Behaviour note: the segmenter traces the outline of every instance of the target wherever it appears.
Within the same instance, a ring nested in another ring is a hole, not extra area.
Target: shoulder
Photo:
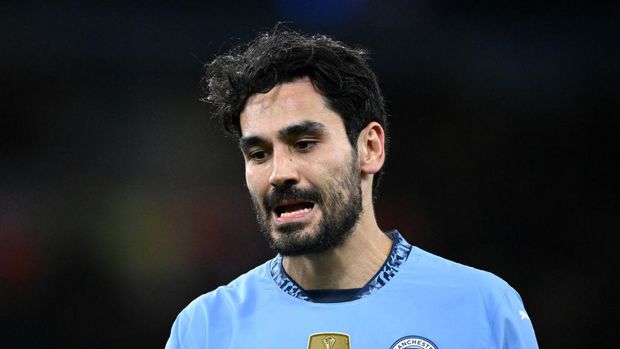
[[[216,329],[224,324],[233,321],[236,315],[248,308],[253,307],[262,294],[274,286],[270,276],[269,269],[270,260],[244,274],[227,284],[198,297],[188,304],[179,314],[174,322],[168,342],[193,343],[204,340],[205,332]]]
[[[226,285],[220,286],[214,290],[200,296],[193,300],[180,314],[194,314],[199,312],[212,311],[217,311],[218,309],[241,305],[245,302],[249,301],[251,296],[270,286],[272,283],[269,272],[269,268],[270,260],[260,265],[235,279]]]
[[[424,277],[423,279],[430,279],[439,285],[446,286],[469,288],[484,293],[502,294],[511,287],[506,281],[493,273],[469,266],[436,255],[415,246],[412,250],[408,263],[414,273]]]
[[[510,343],[509,348],[537,348],[536,339],[532,325],[521,298],[517,291],[503,279],[492,273],[446,259],[414,247],[408,261],[411,278],[421,280],[433,299],[441,299],[456,303],[472,314],[478,314],[487,321],[491,335],[489,340],[491,348],[499,348],[505,343]]]
[[[447,299],[483,311],[489,320],[493,318],[507,298],[516,298],[520,301],[519,295],[506,281],[493,273],[462,264],[433,254],[414,246],[408,261],[408,267],[410,278],[414,282],[421,283],[422,289],[427,291],[430,297],[437,299]]]

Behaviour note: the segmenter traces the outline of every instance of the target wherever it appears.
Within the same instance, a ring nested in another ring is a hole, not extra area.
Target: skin
[[[250,96],[240,115],[242,137],[241,146],[245,161],[246,183],[251,195],[260,202],[274,187],[287,183],[306,188],[312,187],[321,189],[327,178],[350,167],[353,148],[347,138],[343,121],[339,115],[327,107],[324,99],[308,79],[301,79],[293,82],[277,85],[267,93]],[[385,160],[385,142],[383,128],[377,122],[370,122],[361,132],[357,141],[357,167],[360,172],[362,196],[362,212],[350,236],[343,245],[321,253],[284,257],[283,265],[287,273],[304,289],[343,289],[363,287],[385,262],[393,243],[379,228],[375,218],[372,200],[372,183],[374,174],[380,170]],[[316,204],[311,212],[292,219],[304,223],[302,234],[313,234],[325,207]],[[320,133],[304,133],[283,137],[283,131],[295,125],[309,123],[322,125]],[[284,224],[273,218],[271,222],[272,226],[271,233],[274,238],[278,238],[277,224]]]

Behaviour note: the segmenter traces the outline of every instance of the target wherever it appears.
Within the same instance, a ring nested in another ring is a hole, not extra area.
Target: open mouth
[[[278,221],[284,222],[302,219],[306,217],[310,213],[314,207],[314,203],[310,202],[285,202],[275,207],[273,211]]]

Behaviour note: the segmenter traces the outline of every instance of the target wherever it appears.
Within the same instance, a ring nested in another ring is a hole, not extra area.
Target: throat
[[[379,230],[380,236],[386,238],[375,242],[367,240],[369,234],[358,234],[354,232],[350,239],[342,246],[317,254],[294,256],[285,256],[282,261],[285,272],[305,290],[320,289],[351,289],[364,287],[383,266],[391,250],[393,241]]]
[[[283,262],[283,266],[287,274],[305,290],[322,289],[329,289],[334,290],[360,288],[364,286],[367,282],[377,271],[379,267],[370,269],[363,270],[349,261],[348,262],[332,258],[326,258],[325,254],[331,254],[331,251],[321,254],[321,257],[315,258],[308,256],[285,256]]]

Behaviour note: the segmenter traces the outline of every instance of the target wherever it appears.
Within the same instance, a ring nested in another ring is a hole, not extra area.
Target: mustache
[[[281,202],[285,200],[310,201],[319,204],[323,203],[322,197],[319,191],[313,188],[301,188],[293,186],[287,187],[275,187],[272,192],[263,198],[263,206],[267,212],[271,211]]]

